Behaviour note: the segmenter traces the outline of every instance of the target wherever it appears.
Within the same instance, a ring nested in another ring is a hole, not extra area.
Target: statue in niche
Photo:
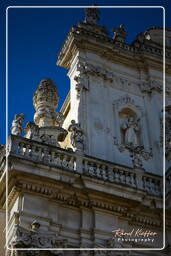
[[[16,114],[12,123],[11,132],[11,134],[15,135],[19,135],[21,134],[23,130],[22,125],[24,121],[24,114],[20,113],[22,114]]]
[[[139,144],[138,133],[139,135],[140,129],[139,124],[139,120],[134,116],[127,116],[124,120],[121,126],[123,137],[123,143],[126,145],[130,145],[134,147],[137,147]]]

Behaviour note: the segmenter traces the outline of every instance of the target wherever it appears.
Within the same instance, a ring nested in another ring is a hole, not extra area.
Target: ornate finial
[[[124,42],[128,33],[125,31],[125,28],[123,24],[122,24],[118,27],[120,28],[115,28],[113,29],[114,35],[113,39],[116,41],[123,42]]]
[[[42,81],[41,79],[39,86],[34,95],[33,100],[34,107],[36,111],[34,118],[35,124],[31,122],[27,123],[25,130],[26,134],[25,137],[29,139],[34,139],[32,140],[40,141],[44,143],[54,145],[60,147],[59,143],[57,142],[64,140],[67,134],[66,130],[62,128],[63,120],[64,122],[64,117],[62,113],[56,111],[57,105],[58,107],[58,102],[59,98],[57,89],[51,79],[43,79]]]
[[[24,114],[22,113],[20,114],[16,114],[12,123],[11,132],[11,134],[15,135],[19,135],[21,134],[23,130],[22,125],[24,121]]]
[[[100,11],[98,8],[91,7],[93,8],[86,8],[85,11],[85,23],[91,24],[94,25],[98,23],[96,22],[98,22],[100,18],[99,19]],[[94,3],[92,6],[96,6]]]
[[[34,95],[33,100],[34,107],[36,111],[34,118],[35,123],[40,127],[54,126],[58,124],[56,116],[56,111],[55,111],[58,106],[58,102],[59,98],[56,86],[54,84],[51,79],[44,79],[42,80],[41,80],[38,88]]]

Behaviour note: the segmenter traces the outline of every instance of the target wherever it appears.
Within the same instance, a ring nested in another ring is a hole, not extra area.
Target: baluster
[[[149,192],[153,192],[152,189],[152,180],[149,176],[148,181],[148,190]]]
[[[38,147],[38,152],[37,153],[38,157],[38,161],[42,161],[42,148],[40,147]]]
[[[88,161],[86,159],[84,162],[84,172],[87,173],[88,173]]]
[[[65,154],[62,161],[62,165],[64,168],[68,168],[68,161],[66,160],[68,160],[66,155]]]
[[[96,176],[99,178],[101,178],[101,172],[100,174],[101,170],[100,172],[100,166],[101,165],[97,164],[96,171]]]
[[[158,194],[159,190],[158,192],[158,181],[157,180],[153,180],[153,186],[154,194]]]
[[[155,179],[151,180],[151,192],[154,194],[156,194],[155,189],[155,180],[153,180]]]
[[[146,177],[143,177],[143,187],[146,192],[147,190],[147,184]]]
[[[108,178],[110,182],[113,182],[114,180],[114,176],[113,171],[111,167],[109,167],[108,172]]]
[[[101,168],[102,172],[102,176],[104,180],[107,180],[106,170],[105,165],[102,165]]]
[[[30,155],[33,160],[36,160],[37,158],[36,150],[36,146],[34,145],[33,144],[30,152]]]
[[[60,157],[60,156],[57,152],[57,156],[54,160],[54,161],[57,166],[61,166],[61,162],[62,164]]]
[[[25,146],[26,149],[24,154],[26,157],[29,156],[30,152],[30,146],[31,145],[27,144]]]
[[[130,173],[130,183],[134,188],[136,186],[135,179],[135,174],[134,173]]]
[[[51,163],[54,163],[55,159],[55,152],[53,150],[51,153]]]
[[[118,182],[119,182],[119,170],[115,170],[115,181]]]
[[[92,176],[94,176],[94,170],[93,163],[89,163],[89,174]]]
[[[119,178],[121,183],[124,183],[124,179],[123,170],[119,170],[119,175],[120,173]]]
[[[22,142],[21,141],[18,145],[18,152],[17,153],[21,155],[24,155],[24,143]]]
[[[75,158],[71,157],[68,163],[68,166],[70,170],[74,170],[74,159]]]
[[[130,185],[131,184],[130,179],[130,173],[127,171],[125,171],[125,180],[126,184]]]
[[[43,161],[48,163],[50,159],[49,160],[50,156],[49,158],[49,152],[48,148],[44,148],[44,154]]]

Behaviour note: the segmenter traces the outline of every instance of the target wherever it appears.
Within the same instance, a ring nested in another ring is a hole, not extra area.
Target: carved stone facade
[[[1,177],[0,196],[0,206],[4,211],[6,199],[5,183],[6,153],[8,162],[8,227],[7,256],[34,256],[69,255],[76,256],[80,255],[95,256],[144,256],[149,255],[148,251],[131,249],[143,248],[147,249],[154,248],[159,249],[149,254],[153,256],[164,256],[171,252],[170,186],[171,182],[170,173],[170,113],[171,97],[170,93],[171,83],[170,62],[171,50],[168,44],[166,48],[166,90],[167,101],[166,114],[166,154],[167,180],[167,237],[165,250],[160,250],[163,246],[163,184],[162,171],[163,167],[162,144],[163,138],[161,116],[163,105],[163,69],[162,46],[160,40],[156,39],[154,31],[160,36],[162,28],[152,28],[142,34],[137,35],[136,40],[130,45],[125,42],[127,34],[123,25],[114,30],[115,34],[113,38],[109,37],[106,28],[98,24],[100,13],[97,8],[92,7],[86,10],[85,20],[72,28],[65,41],[58,58],[58,65],[69,69],[68,75],[70,79],[70,92],[60,112],[56,112],[59,98],[58,91],[51,79],[42,79],[33,97],[33,101],[36,112],[34,116],[34,122],[28,122],[25,128],[22,127],[24,118],[23,114],[16,115],[14,120],[6,151],[4,146],[0,146],[0,173]],[[125,234],[118,237],[113,235],[116,230]],[[145,232],[149,232],[148,239],[142,241]],[[166,30],[168,39],[170,30]],[[137,234],[129,239],[130,234]]]

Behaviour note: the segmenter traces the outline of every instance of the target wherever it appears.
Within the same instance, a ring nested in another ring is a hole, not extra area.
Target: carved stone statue
[[[68,129],[69,132],[70,130],[71,134],[71,142],[72,146],[76,148],[78,150],[83,150],[84,145],[83,144],[83,132],[80,126],[80,124],[76,123],[74,119],[73,121],[72,119],[71,124]]]
[[[115,41],[124,42],[126,38],[127,34],[127,31],[126,33],[125,28],[123,24],[122,24],[118,27],[120,28],[114,28],[113,30],[114,34],[113,38]]]
[[[85,11],[85,23],[88,23],[93,25],[97,24],[97,23],[99,20],[100,10],[97,8],[86,8]]]
[[[125,120],[121,127],[124,131],[124,141],[125,145],[131,145],[135,147],[139,145],[138,138],[138,133],[140,130],[138,123],[138,120],[135,120],[135,118],[131,116],[126,120]]]
[[[15,135],[19,135],[21,134],[23,130],[22,125],[24,121],[24,114],[22,113],[20,114],[16,114],[14,119],[12,123],[11,134]]]

